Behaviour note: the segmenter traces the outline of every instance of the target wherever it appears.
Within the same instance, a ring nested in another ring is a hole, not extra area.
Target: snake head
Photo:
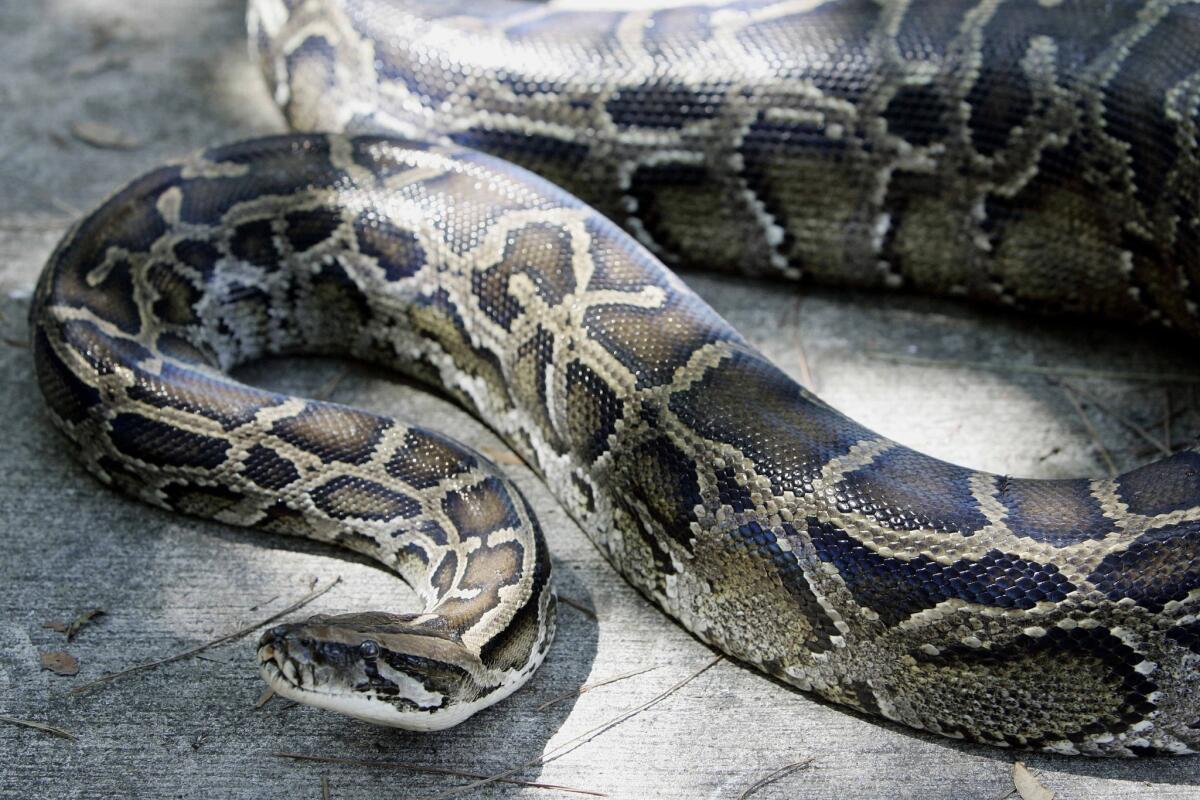
[[[342,713],[377,724],[422,731],[438,730],[453,726],[498,699],[493,693],[507,687],[484,684],[482,663],[454,635],[412,624],[413,616],[369,613],[334,616],[317,615],[302,623],[285,624],[270,629],[260,639],[258,653],[261,674],[275,692],[282,697]]]

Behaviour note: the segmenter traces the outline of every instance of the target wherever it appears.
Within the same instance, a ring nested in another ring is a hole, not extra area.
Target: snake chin
[[[258,650],[260,673],[271,688],[282,697],[377,724],[417,731],[431,731],[451,728],[508,693],[502,685],[493,690],[481,689],[478,660],[452,637],[415,631],[405,617],[357,614],[340,617],[315,617],[306,622],[275,627],[263,635]]]

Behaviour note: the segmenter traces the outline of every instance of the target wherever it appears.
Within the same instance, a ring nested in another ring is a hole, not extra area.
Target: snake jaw
[[[262,678],[282,697],[382,725],[420,731],[442,730],[453,726],[512,692],[521,682],[493,682],[482,674],[478,660],[452,639],[404,630],[359,630],[347,623],[358,614],[341,618],[317,617],[304,623],[277,626],[262,636],[257,653]]]

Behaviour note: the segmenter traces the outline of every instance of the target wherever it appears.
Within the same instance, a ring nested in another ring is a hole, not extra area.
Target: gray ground
[[[59,725],[78,737],[74,742],[0,723],[0,797],[321,797],[324,778],[332,798],[433,797],[466,781],[400,770],[280,759],[277,751],[494,773],[539,756],[664,691],[714,656],[624,585],[524,467],[511,468],[550,534],[561,594],[596,611],[598,622],[566,607],[551,658],[526,689],[455,731],[425,736],[386,730],[274,700],[255,710],[260,692],[250,637],[74,697],[67,690],[109,672],[181,651],[267,616],[340,574],[344,581],[306,610],[342,611],[411,602],[407,592],[380,569],[327,548],[183,519],[136,504],[99,487],[75,465],[42,414],[24,341],[26,297],[48,252],[73,216],[142,169],[208,144],[282,129],[243,46],[242,0],[0,0],[0,373],[0,542],[0,714]],[[717,309],[788,369],[838,407],[887,435],[947,459],[996,471],[1044,478],[1100,473],[1146,461],[1154,446],[1118,421],[1121,416],[1144,425],[1156,439],[1178,442],[1200,431],[1190,389],[1200,370],[1182,346],[1163,339],[1070,324],[1037,322],[919,299],[808,291],[692,276],[688,279]],[[551,763],[515,776],[629,798],[734,797],[781,766],[811,759],[806,767],[755,793],[760,798],[1002,798],[1011,791],[1013,754],[928,737],[845,713],[724,661],[648,710]],[[304,393],[334,390],[337,400],[423,420],[498,454],[504,449],[494,436],[457,409],[369,370],[320,361],[289,361],[247,371],[250,381]],[[1026,755],[1027,763],[1060,798],[1199,797],[1200,758],[1100,762]],[[70,642],[41,623],[69,619],[92,605],[108,610]],[[657,665],[656,669],[541,710],[542,703],[586,683]],[[61,677],[39,669],[39,655],[64,648],[80,660],[78,677]],[[474,796],[559,796],[561,791],[493,785]],[[102,149],[87,143],[119,140],[121,131],[130,149]]]

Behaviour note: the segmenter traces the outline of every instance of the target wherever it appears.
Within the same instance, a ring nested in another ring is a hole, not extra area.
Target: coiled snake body
[[[147,501],[193,514],[341,543],[390,565],[427,601],[423,611],[318,617],[267,633],[259,651],[264,675],[281,694],[386,724],[425,729],[449,726],[516,689],[544,658],[554,628],[548,554],[527,503],[491,462],[439,434],[352,409],[239,385],[225,374],[233,365],[276,352],[340,354],[391,365],[447,390],[502,435],[532,465],[623,576],[699,638],[802,689],[924,730],[996,744],[1089,754],[1188,753],[1200,746],[1200,453],[1190,449],[1112,480],[1014,480],[955,467],[882,438],[838,414],[779,371],[664,268],[659,260],[857,284],[902,285],[1043,309],[1079,310],[1196,331],[1199,55],[1200,7],[1180,2],[992,2],[752,2],[660,10],[565,10],[553,3],[254,0],[251,36],[293,127],[359,131],[357,136],[298,134],[220,147],[137,179],[68,233],[42,275],[31,314],[37,376],[53,416],[100,478]],[[504,155],[579,193],[642,241],[544,179],[470,148]]]

